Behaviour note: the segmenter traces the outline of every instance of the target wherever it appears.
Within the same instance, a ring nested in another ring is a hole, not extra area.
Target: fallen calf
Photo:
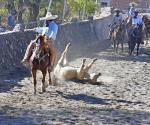
[[[91,84],[97,82],[98,77],[102,74],[100,73],[96,74],[94,73],[90,74],[89,71],[89,70],[95,62],[98,59],[93,59],[91,63],[87,65],[85,65],[86,59],[83,59],[81,66],[78,68],[74,67],[69,65],[66,57],[68,50],[71,44],[69,43],[68,43],[65,48],[65,49],[61,55],[60,59],[59,59],[57,64],[55,68],[54,69],[53,76],[52,80],[53,78],[53,84],[56,84],[57,79],[62,80],[81,80],[79,81],[85,80],[89,81]]]

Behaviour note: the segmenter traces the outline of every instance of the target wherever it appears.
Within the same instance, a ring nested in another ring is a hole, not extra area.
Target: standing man
[[[46,16],[39,19],[45,21],[46,21],[46,27],[39,27],[35,29],[35,31],[42,34],[43,35],[45,35],[46,39],[46,43],[47,45],[50,50],[50,63],[49,70],[51,70],[52,72],[56,59],[56,49],[54,47],[54,42],[56,38],[58,30],[58,26],[55,22],[55,18],[56,20],[58,16],[57,15],[53,15],[49,12],[47,12]],[[28,63],[32,54],[32,51],[34,47],[34,41],[31,41],[31,42],[28,46],[24,57],[22,61],[23,64]]]
[[[15,25],[14,17],[13,16],[11,11],[8,15],[7,20],[7,25],[9,29],[9,30],[13,30],[13,29]]]

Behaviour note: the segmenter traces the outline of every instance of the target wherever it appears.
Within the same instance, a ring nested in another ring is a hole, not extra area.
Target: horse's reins
[[[44,60],[45,57],[49,55],[49,53],[44,54],[41,58],[38,59],[40,65],[41,60]]]
[[[43,60],[44,60],[45,57],[50,55],[48,54],[50,53],[47,53],[42,56],[43,57],[36,58],[39,62],[39,66],[41,62]],[[39,43],[36,42],[34,43],[37,44],[41,44],[38,42]],[[41,53],[41,50],[38,52]],[[36,41],[38,40],[38,39],[37,37]],[[40,40],[41,42],[41,39]]]

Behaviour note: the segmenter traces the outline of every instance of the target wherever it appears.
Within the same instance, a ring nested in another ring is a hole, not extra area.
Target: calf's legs
[[[71,44],[69,42],[66,46],[66,47],[61,56],[59,60],[58,59],[58,64],[63,66],[67,64],[68,61],[67,60],[66,56],[69,48]]]

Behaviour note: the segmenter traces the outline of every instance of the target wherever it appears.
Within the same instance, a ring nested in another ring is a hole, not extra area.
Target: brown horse
[[[142,19],[144,23],[144,29],[146,37],[147,42],[145,43],[148,44],[148,37],[150,33],[150,20],[147,15],[144,15]]]
[[[123,43],[125,35],[125,31],[126,31],[125,27],[125,23],[123,22],[115,29],[114,30],[112,34],[112,37],[111,37],[113,44],[115,53],[116,52],[118,51],[118,47],[120,43],[122,47],[122,52],[123,50]]]
[[[45,78],[47,73],[47,69],[49,73],[49,84],[51,84],[51,79],[50,75],[51,71],[48,68],[48,67],[50,64],[49,55],[50,57],[49,52],[50,51],[46,44],[45,40],[45,36],[39,35],[36,39],[34,43],[34,49],[32,53],[32,55],[30,59],[31,72],[32,72],[34,87],[34,94],[36,94],[36,86],[37,82],[36,77],[37,70],[40,70],[41,71],[43,76],[42,81],[42,92],[45,92],[46,90]]]

